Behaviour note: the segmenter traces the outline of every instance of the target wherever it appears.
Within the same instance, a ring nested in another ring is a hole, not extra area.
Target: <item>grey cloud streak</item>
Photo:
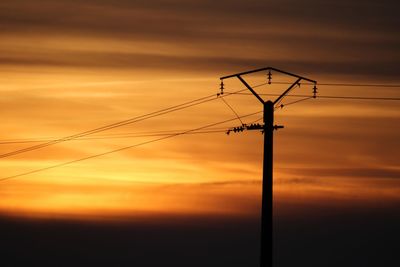
[[[356,6],[362,10],[356,13],[351,6],[333,4],[327,5],[312,1],[308,1],[310,8],[303,9],[307,3],[294,1],[281,4],[252,0],[245,3],[241,1],[147,1],[82,1],[78,2],[60,1],[23,1],[3,2],[0,6],[0,29],[4,32],[42,32],[46,33],[62,32],[74,34],[81,33],[97,35],[145,37],[168,38],[196,37],[203,38],[212,38],[228,36],[232,33],[244,35],[245,38],[258,38],[247,34],[256,31],[260,34],[268,34],[280,32],[282,37],[286,35],[295,36],[303,32],[318,29],[318,35],[337,31],[336,34],[349,31],[356,35],[362,33],[372,36],[377,33],[381,36],[385,33],[398,41],[396,37],[398,19],[391,6],[373,6],[366,4]]]
[[[347,167],[343,168],[297,168],[289,169],[281,168],[280,171],[285,172],[290,174],[303,175],[307,177],[317,177],[321,178],[325,177],[346,178],[350,177],[355,178],[373,178],[396,179],[400,179],[400,170],[396,169],[378,168],[363,168],[358,167],[350,168]]]
[[[400,38],[397,33],[398,17],[395,13],[397,2],[387,1],[376,3],[333,1],[286,1],[277,3],[268,1],[155,1],[67,1],[31,1],[22,0],[1,2],[0,7],[0,31],[2,36],[32,34],[45,39],[57,35],[73,37],[108,38],[119,42],[145,40],[156,43],[175,43],[177,47],[192,47],[195,55],[182,54],[163,56],[153,53],[137,55],[133,53],[107,52],[99,54],[94,52],[74,53],[67,51],[51,51],[50,56],[42,53],[19,53],[18,58],[7,50],[3,51],[2,64],[20,65],[31,64],[54,66],[97,67],[134,68],[138,66],[148,68],[206,69],[216,71],[235,69],[243,69],[267,65],[274,65],[284,68],[324,74],[335,74],[374,75],[378,77],[396,79],[398,75],[397,67],[400,60]],[[208,55],[203,55],[195,51],[207,51]],[[234,51],[226,51],[230,47],[235,47]]]
[[[237,0],[225,1],[213,1],[209,0],[201,1],[158,0],[154,1],[118,1],[102,0],[72,1],[53,1],[43,0],[39,1],[17,0],[2,3],[3,17],[15,22],[43,22],[48,26],[52,26],[45,23],[50,19],[56,27],[64,24],[73,27],[76,21],[83,25],[97,25],[118,24],[123,27],[124,18],[132,21],[145,19],[156,22],[167,19],[178,20],[182,18],[191,21],[238,22],[242,25],[255,24],[255,22],[269,22],[279,20],[282,24],[292,21],[315,23],[326,25],[341,25],[365,28],[366,23],[373,27],[385,27],[395,30],[396,28],[394,23],[399,21],[396,12],[397,1],[389,0],[379,2],[351,1],[318,1],[314,0],[302,1],[267,1],[251,0],[246,2]],[[108,18],[120,18],[116,21],[100,20]],[[127,16],[132,14],[137,16],[133,17]],[[131,25],[125,25],[126,29]]]
[[[271,65],[293,70],[297,72],[319,74],[334,74],[373,75],[379,78],[387,78],[395,81],[398,76],[397,61],[353,62],[331,62],[327,61],[315,62],[310,62],[303,60],[295,60],[291,61],[287,60],[271,59],[237,58],[213,56],[198,57],[194,56],[178,56],[127,53],[99,52],[64,52],[44,55],[39,53],[21,56],[7,55],[0,56],[0,61],[3,66],[30,66],[63,67],[102,68],[139,69],[171,69],[184,71],[189,69],[193,71],[221,73],[228,73],[229,71],[240,70]]]

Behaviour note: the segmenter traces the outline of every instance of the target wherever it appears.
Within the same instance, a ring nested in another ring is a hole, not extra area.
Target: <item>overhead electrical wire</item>
[[[228,107],[236,116],[238,120],[239,120],[242,125],[243,125],[243,122],[238,114],[233,108],[224,98],[220,98]]]
[[[339,99],[358,100],[374,100],[391,101],[400,101],[400,97],[371,97],[353,96],[337,96],[327,95],[323,95],[321,96],[317,96],[317,98],[334,99]]]
[[[44,143],[21,149],[9,152],[2,154],[0,154],[0,158],[4,158],[31,151],[39,149],[56,144],[63,142],[72,140],[81,137],[104,131],[119,127],[138,122],[173,112],[195,106],[221,98],[226,97],[233,94],[242,92],[248,89],[242,89],[231,93],[227,93],[223,95],[218,94],[214,94],[203,97],[180,104],[149,113],[135,117],[115,123],[107,125],[83,132],[73,135],[61,138]],[[267,83],[263,83],[253,86],[255,87],[259,87]]]
[[[162,137],[148,141],[98,154],[83,158],[35,170],[12,176],[1,178],[0,181],[6,180],[54,168],[97,157],[144,145],[150,143],[185,134],[205,133],[223,132],[220,130],[214,130],[199,132],[199,130],[238,119],[242,122],[241,118],[250,116],[262,112],[258,112],[242,116],[239,116],[233,108],[222,98],[227,96],[236,94],[241,95],[251,95],[251,93],[242,93],[247,89],[244,89],[232,92],[227,92],[223,95],[219,94],[215,95],[215,94],[207,96],[170,107],[122,121],[97,128],[69,136],[53,140],[37,145],[14,151],[3,154],[0,154],[0,158],[3,158],[38,149],[62,142],[78,139],[85,136],[108,130],[148,119],[186,108],[198,105],[221,98],[228,107],[235,113],[236,117],[232,119],[186,131],[167,134],[151,133],[136,137],[157,136],[162,136]],[[335,99],[364,100],[376,100],[399,101],[400,98],[394,97],[374,97],[352,96],[347,96],[319,95],[318,98]],[[400,87],[400,85],[374,84],[356,84],[334,83],[319,83],[319,85],[340,86],[348,86],[393,87]],[[278,106],[276,108],[293,104],[313,98],[308,95],[288,95],[285,97],[303,97],[303,99],[298,100]],[[280,96],[276,94],[264,94],[259,95],[270,96]],[[90,139],[112,138],[110,137],[95,137]],[[289,84],[285,82],[274,82],[278,84]],[[252,87],[258,87],[267,83],[263,83]],[[126,135],[118,138],[134,137]],[[33,141],[25,141],[29,143]]]
[[[366,84],[348,83],[319,83],[319,85],[331,86],[335,86],[352,87],[352,86],[359,87],[379,87],[396,88],[400,88],[400,85],[398,84]]]
[[[59,143],[75,139],[81,137],[100,132],[108,130],[130,124],[142,121],[151,118],[162,115],[179,110],[211,101],[212,99],[209,97],[215,97],[215,95],[205,97],[201,98],[178,105],[163,109],[153,112],[142,115],[126,120],[104,126],[83,132],[73,135],[61,138],[44,143],[10,152],[2,154],[0,154],[0,158],[3,158],[16,155],[22,153],[43,148],[49,146]]]
[[[96,134],[95,137],[110,137],[124,135],[138,135],[147,134],[164,133],[168,133],[180,131],[185,131],[183,130],[178,130],[174,129],[176,130],[159,130],[149,131],[129,132],[120,132],[114,133]],[[55,140],[60,138],[58,137],[52,137],[46,136],[48,137],[40,137],[26,138],[22,138],[0,139],[0,145],[2,141],[3,142],[12,142],[17,141],[15,142],[22,141],[50,141]],[[225,129],[221,127],[220,127],[216,127],[212,129]],[[83,140],[90,139],[88,138],[81,138]],[[73,140],[79,140],[80,138],[77,138]]]
[[[130,138],[153,137],[158,136],[164,136],[178,132],[186,131],[184,130],[171,130],[167,131],[141,132],[122,133],[118,134],[90,137],[76,138],[69,141],[76,141],[97,140],[113,139]],[[0,140],[0,145],[21,144],[26,143],[49,142],[57,139],[55,138],[38,138],[36,139],[18,139]],[[207,131],[191,132],[190,134],[212,133],[213,132],[226,132],[226,127],[222,128],[212,128]]]
[[[21,149],[2,154],[0,154],[0,158],[10,157],[18,154],[27,152],[39,149],[56,144],[62,142],[69,141],[81,137],[104,131],[119,127],[138,122],[180,110],[190,107],[198,105],[231,95],[231,94],[243,92],[248,89],[242,89],[236,91],[232,93],[227,93],[223,95],[218,95],[214,94],[177,105],[163,109],[153,112],[142,115],[126,120],[104,126],[83,132],[73,135],[61,138],[44,143]],[[265,83],[260,84],[255,86],[255,87],[264,85]]]
[[[316,99],[317,98],[326,99],[338,99],[359,100],[373,100],[392,101],[400,101],[400,97],[373,97],[353,96],[344,96],[324,95],[317,95]],[[285,97],[310,97],[309,95],[299,94],[294,94],[290,95],[286,95]],[[252,95],[252,93],[234,92],[226,92],[231,94],[246,95]],[[277,94],[259,93],[261,94],[258,95],[267,96],[279,96],[281,95]]]
[[[54,165],[46,167],[33,170],[18,174],[1,178],[0,177],[0,182],[16,178],[23,176],[40,172],[68,165],[82,161],[91,159],[118,152],[129,149],[160,141],[174,137],[187,134],[205,129],[233,121],[238,119],[236,117],[215,123],[212,123],[207,125],[192,129],[181,132],[170,134],[166,136],[146,141],[132,145],[112,150],[97,154],[78,159],[69,161]],[[262,111],[252,113],[241,116],[241,118],[246,118],[258,114],[262,113]]]
[[[107,129],[86,134],[82,135],[77,134],[69,137],[59,138],[33,138],[0,140],[0,145],[29,143],[46,142],[50,145],[65,141],[80,140],[105,139],[112,139],[111,135],[127,135],[118,138],[144,137],[149,136],[158,136],[158,133],[162,131],[156,132],[128,133],[111,134],[107,135],[88,138],[81,138],[90,134],[94,134],[102,131],[109,130]],[[399,101],[400,98],[388,97],[373,97],[351,96],[344,96],[320,95],[316,98],[329,99],[361,100],[372,100],[395,101]],[[301,94],[294,94],[290,95],[286,95],[285,97],[299,97],[305,99],[298,100],[280,105],[275,106],[275,109],[290,105],[307,100],[313,98],[309,96]],[[17,154],[30,151],[31,150],[38,149],[37,146],[32,146],[21,150],[13,151]],[[252,93],[245,93],[239,91],[232,92],[226,92],[226,94],[231,95],[235,94],[242,95],[252,95]],[[234,109],[222,98],[221,98],[228,107],[234,112],[237,117],[240,117]],[[277,94],[262,93],[259,95],[268,96],[280,96]],[[39,145],[41,149],[43,146],[48,144],[47,143]],[[186,103],[190,103],[197,100],[194,100]],[[32,149],[26,151],[24,150],[30,148]],[[178,105],[179,106],[184,105],[185,103]],[[205,99],[203,98],[199,98],[198,100]],[[137,121],[133,121],[129,123],[133,123]],[[170,112],[176,111],[175,109]],[[164,131],[165,132],[172,132],[170,131]],[[163,113],[159,115],[166,114]],[[241,121],[242,125],[244,123]],[[257,85],[256,87],[261,85]],[[189,107],[193,105],[187,106]],[[124,124],[120,126],[124,126]],[[100,127],[99,129],[104,127]]]
[[[396,88],[400,88],[400,84],[366,84],[348,83],[318,83],[318,85],[329,86],[351,87],[369,87]],[[291,84],[293,83],[289,82],[288,82],[277,81],[272,83],[276,84]],[[309,85],[314,85],[313,83],[304,82],[300,84]]]
[[[278,105],[274,107],[275,109],[282,108],[286,106],[295,104],[301,102],[314,98],[312,96],[308,96],[310,97],[307,97],[297,100],[287,103]]]
[[[125,122],[128,124],[133,123],[139,121],[132,121],[132,119],[127,120],[122,122],[109,125],[111,127],[106,129],[106,126],[101,127],[88,131],[78,134],[61,138],[38,138],[22,139],[0,140],[0,145],[7,144],[29,143],[40,142],[48,142],[48,144],[41,144],[37,146],[30,147],[23,149],[14,151],[16,155],[25,151],[25,149],[36,149],[41,148],[48,145],[55,144],[59,142],[75,140],[105,139],[111,138],[108,134],[106,137],[84,138],[80,138],[92,134],[93,134],[110,129],[126,125]],[[365,100],[381,100],[396,101],[400,100],[400,98],[388,97],[372,97],[350,96],[343,96],[319,95],[318,98],[335,99]],[[284,104],[284,106],[297,103],[306,100],[313,97],[306,95],[302,95],[294,94],[292,95],[286,95],[286,97],[304,97],[305,99],[292,102]],[[250,93],[242,93],[243,90],[232,92],[225,92],[229,95],[233,94],[244,95],[253,95]],[[194,100],[175,106],[163,110],[165,110],[180,106],[197,101],[202,100],[208,97],[201,98]],[[228,107],[234,112],[237,117],[239,117],[236,111],[222,98],[221,98]],[[270,94],[262,93],[259,95],[270,96],[280,96],[277,94]],[[140,122],[142,117],[147,116],[145,115],[147,114],[136,117]],[[136,137],[142,137],[147,133],[142,133],[143,134]],[[124,134],[140,134],[138,133],[121,133]],[[149,134],[154,136],[155,132],[150,132]],[[172,112],[180,109],[174,109],[168,112]],[[161,111],[156,111],[148,114],[152,114]],[[162,113],[160,114],[153,114],[156,115],[162,115],[167,113]],[[281,105],[277,105],[276,108],[282,107]],[[193,105],[183,107],[185,108],[193,106]],[[201,102],[194,105],[200,104],[205,102]],[[0,159],[2,156],[0,154]]]

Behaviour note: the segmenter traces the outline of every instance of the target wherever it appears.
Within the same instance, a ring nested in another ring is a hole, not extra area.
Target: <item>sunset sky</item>
[[[184,131],[235,118],[235,114],[216,95],[219,91],[219,77],[262,67],[275,67],[318,81],[319,95],[329,96],[400,97],[400,87],[368,86],[335,86],[323,84],[360,84],[399,85],[400,44],[398,2],[393,0],[373,1],[260,0],[238,1],[184,0],[121,1],[99,0],[74,1],[58,0],[2,0],[0,5],[0,111],[2,122],[0,137],[0,155],[48,141],[79,133],[215,94],[215,99],[198,105],[88,136],[82,140],[74,140],[0,159],[1,179],[161,138],[149,135]],[[197,218],[258,221],[260,214],[263,134],[255,131],[226,135],[223,131],[241,124],[238,119],[209,128],[220,132],[177,136],[114,153],[35,173],[0,181],[0,215],[6,217],[53,219],[74,219],[88,221],[141,221],[150,223],[159,220],[174,221],[170,218]],[[400,101],[357,100],[316,98],[275,110],[275,122],[286,127],[275,132],[274,163],[275,216],[286,223],[305,220],[310,214],[317,220],[342,212],[352,215],[354,211],[385,210],[392,214],[400,211],[400,169],[399,165]],[[263,110],[261,105],[253,95],[240,94],[223,97],[240,116]],[[257,86],[258,93],[276,94],[284,91],[293,80],[273,72],[272,85]],[[245,88],[235,79],[225,80],[226,94]],[[244,77],[253,86],[266,83],[266,73]],[[312,85],[303,84],[292,93],[312,95]],[[261,119],[262,113],[241,119],[246,123]],[[296,98],[284,98],[283,104],[296,100]]]

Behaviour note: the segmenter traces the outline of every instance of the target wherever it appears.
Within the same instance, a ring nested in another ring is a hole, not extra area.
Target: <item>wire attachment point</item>
[[[273,128],[275,130],[282,129],[285,127],[282,125],[274,125]]]
[[[226,133],[228,135],[232,132],[237,133],[242,132],[246,130],[259,130],[264,131],[264,125],[257,123],[253,123],[249,125],[245,124],[240,125],[242,126],[234,127],[232,128],[227,130]]]
[[[318,93],[316,84],[315,82],[313,89],[313,98],[316,98],[317,93],[317,91]]]
[[[272,76],[270,69],[268,72],[268,84],[271,84]]]
[[[223,95],[224,93],[223,89],[224,91],[224,84],[222,79],[221,78],[220,88],[221,92],[220,90],[220,95]]]

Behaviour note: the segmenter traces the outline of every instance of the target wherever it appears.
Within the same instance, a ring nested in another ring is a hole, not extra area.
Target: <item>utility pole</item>
[[[274,110],[280,102],[296,85],[300,85],[300,81],[305,81],[313,84],[313,98],[315,98],[317,92],[316,81],[294,74],[271,67],[258,69],[221,77],[221,94],[223,94],[224,86],[223,80],[230,78],[238,78],[253,95],[260,101],[263,106],[263,119],[264,125],[257,124],[247,125],[243,125],[239,127],[235,127],[232,131],[237,132],[245,130],[261,130],[264,134],[264,147],[263,170],[262,193],[261,226],[261,240],[260,263],[260,267],[273,266],[273,131],[284,127],[275,125],[274,124]],[[267,72],[268,84],[271,84],[272,72],[276,72],[296,79],[278,98],[273,101],[270,100],[266,101],[241,77],[243,76],[258,72]],[[228,130],[228,135],[231,130]]]

